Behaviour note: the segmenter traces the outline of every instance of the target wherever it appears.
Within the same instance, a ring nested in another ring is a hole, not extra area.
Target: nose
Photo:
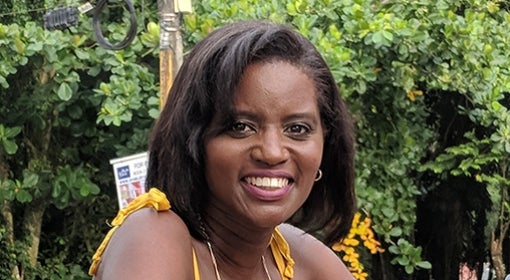
[[[288,160],[289,156],[289,151],[284,142],[284,136],[276,129],[272,129],[264,131],[258,134],[256,138],[256,142],[253,147],[251,152],[251,156],[255,161],[263,163],[269,166],[274,166],[283,163]]]

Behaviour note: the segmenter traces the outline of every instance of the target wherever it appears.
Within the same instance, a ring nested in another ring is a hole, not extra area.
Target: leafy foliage
[[[328,62],[356,119],[358,148],[356,184],[360,210],[368,214],[376,235],[387,250],[365,267],[382,279],[401,279],[418,277],[431,267],[436,279],[450,278],[433,270],[439,260],[433,259],[426,241],[418,244],[416,238],[422,229],[417,225],[417,202],[438,198],[433,193],[448,186],[472,205],[480,203],[466,195],[476,190],[489,198],[490,205],[478,205],[464,211],[471,223],[485,227],[485,235],[477,237],[489,252],[489,243],[502,241],[506,234],[504,225],[510,224],[508,164],[510,151],[510,119],[508,94],[510,90],[509,7],[504,2],[471,0],[439,1],[287,0],[246,0],[230,1],[208,0],[194,2],[195,13],[183,16],[185,48],[189,48],[214,28],[228,22],[258,18],[291,24],[313,41]],[[86,258],[75,261],[69,256],[91,254],[101,236],[99,224],[114,211],[111,200],[98,192],[114,195],[108,159],[144,150],[152,121],[158,114],[158,52],[159,30],[157,23],[156,3],[136,2],[139,12],[139,36],[129,48],[115,53],[98,47],[93,39],[90,23],[82,18],[80,26],[64,31],[47,32],[27,16],[9,17],[0,26],[0,191],[0,204],[16,216],[41,204],[44,212],[43,233],[39,263],[27,265],[31,260],[26,253],[29,244],[23,220],[15,218],[12,232],[6,224],[0,227],[0,245],[9,249],[0,253],[0,272],[10,272],[21,263],[31,268],[29,275],[60,279],[72,274],[80,280],[87,265]],[[115,40],[126,32],[121,20],[104,23],[104,27]],[[68,225],[78,220],[82,228],[91,228],[85,235],[87,246],[77,245],[78,231]],[[470,242],[451,240],[460,244],[457,256],[468,256]],[[23,9],[23,1],[0,4],[10,11]],[[51,221],[66,216],[64,227],[56,227]],[[107,10],[105,16],[122,16],[122,12]],[[49,5],[61,4],[56,1],[45,1]],[[86,216],[98,221],[88,223]]]
[[[359,1],[303,0],[278,2],[270,1],[240,1],[240,11],[225,2],[210,0],[196,5],[196,14],[184,18],[188,30],[200,30],[189,37],[190,42],[194,42],[217,25],[240,19],[262,18],[291,23],[313,41],[326,58],[356,118],[358,127],[358,178],[357,185],[360,207],[369,213],[373,220],[375,230],[389,246],[395,264],[401,265],[405,274],[412,274],[416,268],[429,268],[430,264],[421,259],[421,247],[413,245],[416,217],[416,198],[427,196],[435,184],[449,176],[468,176],[486,185],[495,206],[506,200],[499,190],[507,189],[508,125],[507,113],[509,84],[509,50],[505,46],[509,42],[508,28],[510,17],[506,6],[494,1]],[[449,110],[469,117],[471,129],[461,132],[456,144],[442,143],[438,124],[431,121],[443,115],[427,100],[438,92],[442,94],[457,93],[465,96],[466,104],[454,104]],[[427,170],[434,170],[434,175],[430,175]]]
[[[154,50],[145,46],[137,39],[129,48],[119,52],[107,51],[97,46],[92,37],[90,22],[83,21],[80,26],[66,31],[46,31],[37,22],[25,21],[23,27],[15,23],[8,25],[0,24],[0,112],[0,204],[2,212],[0,229],[2,233],[0,241],[7,249],[0,260],[3,275],[11,275],[16,278],[23,274],[26,279],[84,279],[88,277],[85,272],[91,255],[104,231],[104,217],[113,217],[115,203],[110,197],[114,197],[114,186],[109,159],[146,149],[148,131],[159,105],[157,101],[157,57],[146,55]],[[119,34],[122,30],[120,23],[106,24]],[[97,199],[101,191],[110,195]],[[62,219],[66,224],[54,223],[55,219]],[[86,246],[76,245],[84,239]],[[72,225],[81,226],[73,229]]]

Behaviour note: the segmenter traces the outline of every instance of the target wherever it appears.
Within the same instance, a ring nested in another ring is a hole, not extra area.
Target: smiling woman
[[[276,58],[251,64],[245,70],[234,97],[233,116],[229,116],[225,122],[218,122],[225,117],[214,117],[210,127],[219,134],[206,137],[205,146],[205,174],[210,192],[209,203],[224,213],[229,213],[248,223],[265,227],[272,227],[289,219],[305,201],[311,190],[321,162],[324,138],[314,82],[298,68],[288,62]],[[286,184],[278,186],[278,182]]]
[[[327,66],[321,56],[309,41],[289,27],[267,22],[251,21],[228,25],[211,33],[193,49],[177,76],[167,102],[153,130],[150,146],[150,162],[146,186],[156,187],[130,204],[115,220],[116,232],[109,234],[95,256],[91,272],[98,279],[353,279],[341,261],[327,246],[344,237],[349,229],[355,208],[353,181],[353,130],[350,116]],[[311,236],[319,236],[323,243]]]

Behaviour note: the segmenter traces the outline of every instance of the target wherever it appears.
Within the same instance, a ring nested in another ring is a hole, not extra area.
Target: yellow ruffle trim
[[[111,223],[112,228],[109,231],[103,241],[98,248],[93,256],[92,260],[93,260],[89,270],[89,275],[94,275],[100,262],[102,254],[109,242],[112,236],[115,231],[124,221],[128,216],[139,209],[147,207],[151,207],[158,211],[164,211],[170,209],[170,204],[164,193],[159,190],[155,188],[151,188],[148,192],[141,195],[136,198],[132,201],[124,208],[120,210],[117,215]]]
[[[124,208],[120,210],[111,224],[112,227],[94,254],[92,259],[93,261],[88,272],[91,276],[95,274],[101,260],[101,257],[113,234],[117,228],[121,225],[128,216],[139,209],[147,207],[151,207],[158,211],[165,211],[170,209],[170,204],[164,193],[155,188],[151,188],[148,192],[139,196]],[[278,228],[275,228],[270,244],[271,250],[276,262],[282,280],[289,280],[293,278],[294,272],[293,268],[295,263],[290,254],[290,247]]]
[[[295,263],[293,259],[290,254],[290,248],[288,243],[283,236],[278,228],[275,228],[270,244],[271,249],[277,265],[282,280],[288,280],[293,278],[294,274],[294,265]]]

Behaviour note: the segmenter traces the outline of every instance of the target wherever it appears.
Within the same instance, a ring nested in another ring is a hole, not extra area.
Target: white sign
[[[141,153],[125,157],[110,160],[110,164],[112,164],[114,172],[116,185],[117,194],[119,205],[119,209],[121,209],[128,205],[131,201],[139,195],[145,193],[145,181],[147,173],[148,163],[148,153],[146,152]]]

